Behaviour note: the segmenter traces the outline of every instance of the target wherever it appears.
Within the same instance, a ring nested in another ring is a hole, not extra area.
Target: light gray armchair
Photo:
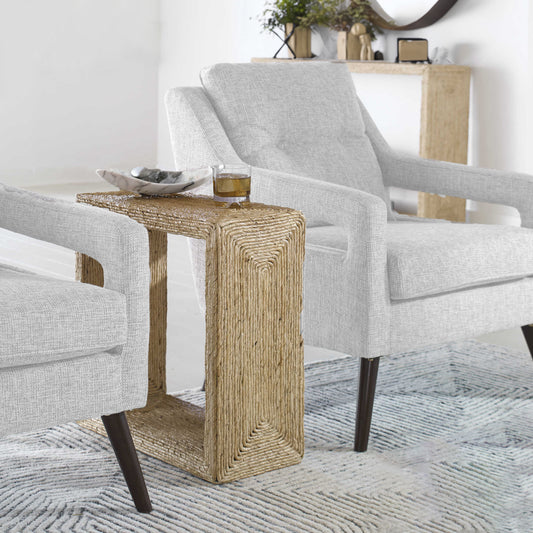
[[[149,322],[149,285],[148,240],[146,229],[129,218],[96,208],[52,199],[0,184],[0,227],[84,253],[100,262],[104,270],[105,288],[47,277],[0,263],[0,323],[2,333],[0,339],[0,437],[91,417],[101,416],[136,506],[140,512],[150,512],[151,505],[124,411],[146,405]]]
[[[351,77],[345,65],[322,62],[268,64],[219,64],[201,72],[202,88],[176,88],[167,93],[167,108],[177,168],[242,161],[253,166],[252,200],[301,209],[307,218],[303,327],[305,343],[361,357],[361,367],[355,445],[357,452],[367,448],[379,357],[533,322],[533,230],[533,177],[397,155],[389,147],[357,97]],[[510,205],[520,210],[523,227],[512,227],[446,223],[399,216],[391,210],[386,186],[393,186]],[[199,270],[202,251],[195,253]]]

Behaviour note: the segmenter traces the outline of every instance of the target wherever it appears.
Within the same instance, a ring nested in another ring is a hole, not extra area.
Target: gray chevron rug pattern
[[[306,369],[306,451],[302,464],[225,485],[212,485],[146,455],[139,454],[155,510],[150,516],[136,513],[107,440],[71,424],[29,434],[0,439],[0,532],[103,532],[269,532],[372,532],[380,533],[435,532],[527,533],[533,530],[533,362],[528,354],[469,341],[384,358],[381,364],[369,452],[360,455],[352,451],[358,360],[348,357],[308,365]],[[202,393],[190,390],[182,395],[201,404]]]

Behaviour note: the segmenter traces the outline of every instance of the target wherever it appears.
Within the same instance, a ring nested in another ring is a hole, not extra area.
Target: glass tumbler
[[[251,179],[251,169],[249,165],[243,164],[223,164],[213,167],[213,196],[215,201],[228,204],[227,205],[249,203],[250,199]]]

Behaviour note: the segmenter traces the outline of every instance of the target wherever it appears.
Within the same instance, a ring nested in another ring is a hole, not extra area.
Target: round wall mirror
[[[397,30],[410,30],[422,28],[430,25],[436,22],[446,14],[458,0],[406,0],[399,2],[396,0],[371,0],[372,8],[374,12],[376,24],[384,29]]]

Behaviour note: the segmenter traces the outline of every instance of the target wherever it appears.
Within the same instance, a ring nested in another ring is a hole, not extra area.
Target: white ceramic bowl
[[[138,193],[143,195],[158,196],[172,194],[191,190],[203,184],[207,181],[212,178],[212,167],[202,167],[202,168],[186,170],[182,171],[178,181],[174,183],[153,183],[137,178],[132,177],[128,171],[124,171],[113,169],[99,169],[95,172],[105,180],[118,188],[122,190]]]

